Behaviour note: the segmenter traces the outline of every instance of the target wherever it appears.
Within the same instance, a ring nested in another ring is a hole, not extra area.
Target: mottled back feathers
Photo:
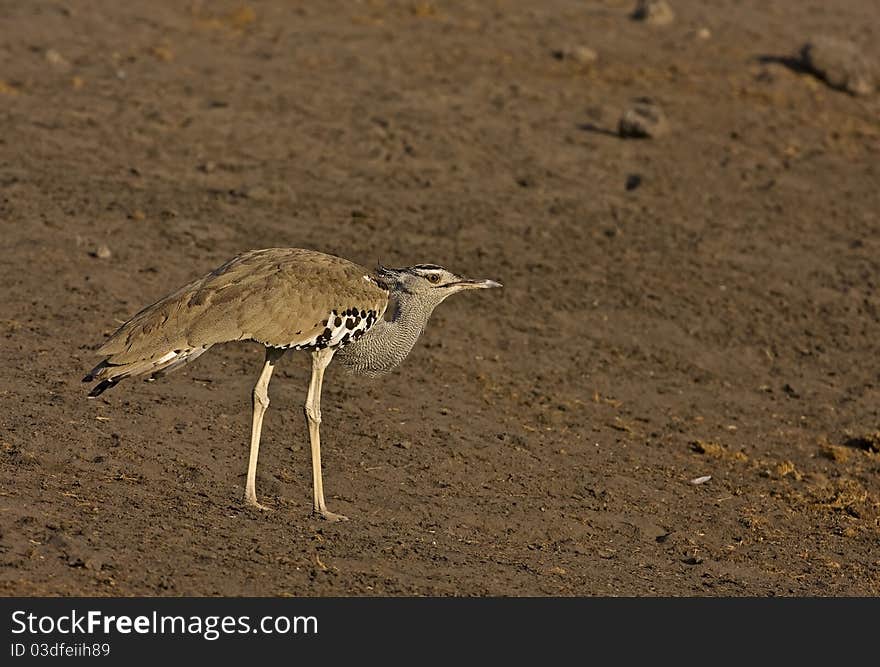
[[[107,357],[87,376],[86,380],[105,379],[110,386],[123,377],[170,369],[198,356],[213,344],[239,340],[253,340],[272,347],[305,349],[312,346],[332,324],[333,313],[371,311],[375,314],[370,323],[381,318],[388,304],[388,292],[384,285],[366,269],[344,259],[310,250],[275,248],[246,252],[141,311],[117,330],[97,351]]]

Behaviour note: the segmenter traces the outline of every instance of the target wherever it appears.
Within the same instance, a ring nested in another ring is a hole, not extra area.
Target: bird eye
[[[441,277],[437,274],[432,274],[428,276],[428,280],[432,283],[438,283]]]

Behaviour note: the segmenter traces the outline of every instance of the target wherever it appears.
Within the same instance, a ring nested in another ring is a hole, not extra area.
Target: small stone
[[[638,21],[642,21],[650,25],[663,26],[669,25],[674,21],[675,15],[670,5],[664,0],[638,0],[635,10],[633,11],[632,18]]]
[[[823,444],[820,448],[820,453],[823,457],[835,462],[844,463],[848,462],[852,451],[839,445]]]
[[[14,85],[0,79],[0,95],[16,96],[20,94],[18,88]]]
[[[619,135],[624,138],[657,138],[667,135],[670,130],[668,121],[663,111],[656,105],[646,102],[641,102],[635,106],[625,111],[621,116],[618,126]]]
[[[707,40],[711,38],[711,31],[705,27],[701,27],[696,33],[697,38],[701,40]]]
[[[242,6],[234,11],[230,12],[226,18],[232,28],[241,30],[245,28],[256,21],[257,18],[255,10],[249,6]]]
[[[45,60],[51,65],[60,69],[65,69],[69,68],[69,63],[56,49],[48,49],[45,53]]]
[[[112,252],[106,244],[101,244],[89,254],[99,259],[107,259],[112,256]]]
[[[265,201],[271,199],[272,196],[268,188],[261,185],[257,185],[246,188],[244,191],[245,196],[250,199],[258,201]]]
[[[594,65],[598,60],[598,54],[595,50],[585,46],[568,46],[553,52],[554,57],[558,59],[572,62],[582,66],[587,67]]]
[[[83,562],[86,569],[94,571],[100,571],[103,567],[103,560],[98,556],[93,555],[85,558]]]
[[[151,49],[151,54],[157,59],[166,63],[174,62],[174,52],[168,45],[160,45]]]
[[[873,94],[877,87],[878,81],[877,67],[855,43],[828,36],[820,36],[811,40],[801,48],[802,65],[833,88],[844,91],[855,96],[867,96]]]

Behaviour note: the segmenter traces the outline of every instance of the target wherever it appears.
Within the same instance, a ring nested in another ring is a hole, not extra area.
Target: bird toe
[[[271,512],[272,508],[266,506],[254,500],[246,500],[246,506],[251,509],[257,510],[263,512]]]

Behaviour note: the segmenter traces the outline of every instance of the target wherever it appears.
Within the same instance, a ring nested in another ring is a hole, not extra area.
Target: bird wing
[[[246,252],[232,259],[217,269],[142,310],[117,330],[98,350],[113,366],[157,361],[172,351],[204,348],[217,343],[239,340],[254,340],[272,347],[291,347],[314,340],[326,327],[334,311],[373,310],[380,318],[388,304],[388,293],[363,267],[338,257],[303,249],[274,248]]]

